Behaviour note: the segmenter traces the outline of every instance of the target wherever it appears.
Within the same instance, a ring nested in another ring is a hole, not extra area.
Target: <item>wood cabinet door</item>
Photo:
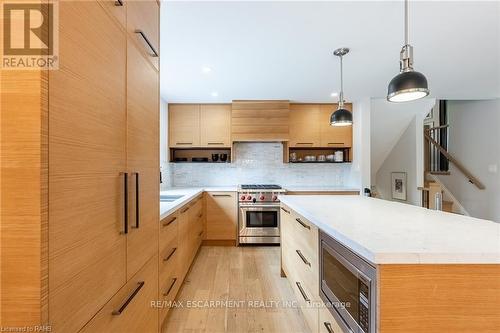
[[[236,192],[206,192],[206,240],[235,240],[237,231],[237,207]]]
[[[70,2],[60,1],[59,6],[59,46],[60,68],[49,72],[49,184],[48,188],[49,200],[49,322],[54,332],[78,332],[126,282],[126,237],[123,233],[124,227],[124,179],[123,174],[126,170],[126,35],[115,20],[110,17],[97,1],[84,1]]]
[[[320,132],[321,106],[316,104],[290,104],[290,136],[289,147],[320,147]]]
[[[135,0],[131,1],[123,0],[126,2],[127,10],[127,30],[132,42],[138,46],[140,51],[157,70],[159,70],[159,6],[157,0]]]
[[[320,121],[321,129],[321,147],[352,147],[352,126],[344,126],[336,127],[330,125],[330,117],[332,113],[336,110],[337,106],[336,104],[332,105],[321,105],[321,117]],[[345,104],[346,109],[352,111],[352,104]]]
[[[108,332],[115,332],[134,333],[138,332],[151,333],[157,333],[159,324],[158,321],[158,309],[150,304],[158,299],[158,255],[155,255],[145,264],[137,274],[133,276],[127,284],[122,288],[118,292],[81,331],[83,333]]]
[[[127,48],[127,169],[129,173],[129,225],[127,239],[127,278],[132,277],[158,249],[159,205],[159,93],[158,73],[133,43],[128,43]]]
[[[169,114],[169,147],[200,147],[200,104],[174,104],[169,106],[168,112]]]
[[[201,121],[200,126],[201,146],[214,148],[221,147],[231,147],[231,141],[230,135],[231,127],[231,104],[202,104],[200,107],[200,117]]]

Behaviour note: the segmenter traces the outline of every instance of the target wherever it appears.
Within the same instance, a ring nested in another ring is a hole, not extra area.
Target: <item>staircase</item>
[[[453,195],[439,180],[434,173],[428,172],[425,179],[424,187],[419,188],[422,192],[422,206],[426,208],[436,210],[436,193],[440,193],[442,198],[441,207],[442,211],[463,215],[470,216],[470,215],[457,199]]]

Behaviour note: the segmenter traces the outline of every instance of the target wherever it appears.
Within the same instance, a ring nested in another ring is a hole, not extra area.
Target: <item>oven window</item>
[[[278,228],[278,211],[246,211],[246,228],[260,228],[264,227],[269,228]]]
[[[322,247],[323,257],[323,276],[322,278],[332,293],[337,297],[340,302],[345,304],[345,309],[347,310],[354,320],[358,322],[359,318],[359,289],[360,285],[358,277],[349,270],[330,253],[326,248]]]

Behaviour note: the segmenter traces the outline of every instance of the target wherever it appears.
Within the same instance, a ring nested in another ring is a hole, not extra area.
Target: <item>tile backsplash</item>
[[[354,186],[351,182],[352,176],[352,164],[293,164],[283,163],[283,144],[278,142],[264,143],[249,142],[247,143],[235,143],[234,148],[235,159],[233,163],[168,163],[164,160],[162,164],[163,180],[162,189],[169,187],[214,186],[227,186],[245,183],[274,183],[289,186]]]

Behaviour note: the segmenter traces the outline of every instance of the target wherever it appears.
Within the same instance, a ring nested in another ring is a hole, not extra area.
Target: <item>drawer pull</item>
[[[176,142],[177,145],[191,145],[194,143],[190,142]]]
[[[116,6],[123,6],[123,0],[116,0],[114,4]]]
[[[213,194],[214,197],[231,197],[231,194]]]
[[[297,142],[297,145],[313,145],[313,143],[311,142]]]
[[[208,142],[208,145],[224,145],[224,143],[222,142]]]
[[[169,226],[171,224],[175,221],[176,221],[177,217],[174,217],[174,218],[167,222],[161,225],[164,227]]]
[[[296,218],[296,221],[305,228],[309,230],[311,229],[309,225],[305,224],[300,218]]]
[[[188,211],[190,207],[188,207],[184,209],[180,212],[183,213],[184,213]]]
[[[172,278],[172,282],[168,289],[167,290],[163,295],[164,296],[168,296],[169,294],[173,288],[177,280],[177,278]]]
[[[199,214],[198,218],[202,218],[203,214]]]
[[[311,263],[306,259],[300,250],[296,250],[296,252],[298,255],[302,260],[305,264],[311,267]]]
[[[344,143],[342,142],[332,142],[334,143],[331,142],[327,144],[330,145],[344,145]]]
[[[289,211],[282,207],[280,207],[281,209],[282,210],[288,214],[290,214],[290,211]]]
[[[151,56],[156,57],[158,57],[159,56],[157,52],[147,37],[143,31],[138,29],[138,30],[133,31],[137,34],[139,34],[150,49],[152,53]]]
[[[112,315],[120,315],[137,294],[144,285],[145,283],[144,281],[140,281],[137,286],[135,290],[133,292],[121,306],[118,310],[114,310],[112,313]]]
[[[305,292],[302,287],[300,282],[296,282],[296,284],[299,290],[302,295],[302,296],[306,302],[310,302],[310,300]]]
[[[177,249],[178,248],[173,248],[169,255],[165,258],[162,260],[165,262],[169,260],[173,255],[176,251]]]
[[[335,333],[335,331],[334,331],[330,322],[324,322],[324,325],[326,329],[328,332],[329,333]]]
[[[200,238],[202,236],[203,232],[202,230],[198,235]]]

